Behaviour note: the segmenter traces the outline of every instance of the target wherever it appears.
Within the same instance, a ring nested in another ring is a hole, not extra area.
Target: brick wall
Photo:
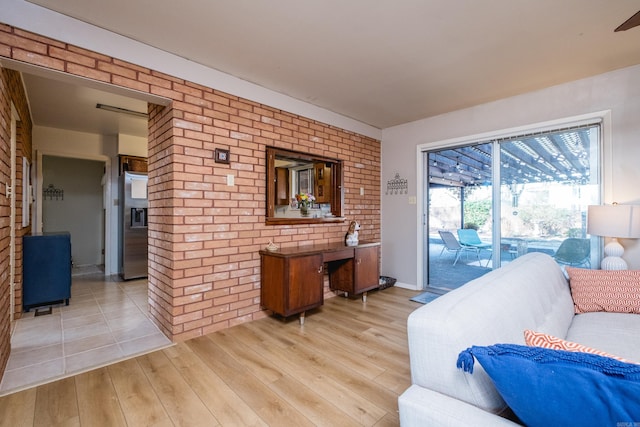
[[[294,226],[265,226],[265,146],[270,145],[344,160],[345,216],[361,220],[361,239],[380,240],[380,142],[376,140],[155,71],[7,26],[0,25],[0,55],[63,72],[165,97],[172,100],[169,106],[149,105],[149,297],[151,314],[162,330],[173,340],[182,340],[265,316],[259,305],[260,268],[258,250],[272,240],[281,246],[342,241],[348,224],[317,224]],[[215,148],[230,149],[231,161],[229,165],[214,163],[213,156]],[[235,176],[235,184],[232,188],[225,184],[228,173]],[[366,196],[359,196],[361,186]]]
[[[17,72],[12,72],[16,83],[11,85],[12,88],[19,88],[19,93],[16,93],[14,98],[17,102],[21,121],[17,122],[17,130],[16,135],[17,139],[16,162],[16,207],[15,226],[16,232],[15,247],[14,288],[14,319],[22,318],[23,275],[23,260],[22,237],[31,233],[32,227],[31,218],[29,218],[29,225],[23,228],[23,201],[22,197],[23,191],[30,191],[23,188],[23,177],[25,172],[23,169],[23,157],[27,158],[29,165],[33,165],[32,152],[32,142],[31,138],[32,125],[26,98],[20,76]],[[29,213],[30,217],[33,211],[30,208]]]
[[[30,232],[30,227],[22,228],[22,160],[23,156],[31,161],[31,122],[20,74],[14,71],[4,69],[0,69],[0,140],[0,184],[10,183],[11,175],[11,137],[12,103],[16,109],[20,119],[17,123],[16,138],[16,184],[15,189],[16,215],[15,222],[16,236],[15,241],[14,288],[15,296],[14,301],[10,301],[10,203],[10,199],[6,197],[5,188],[0,191],[0,373],[4,372],[9,355],[10,348],[11,322],[11,309],[16,319],[21,316],[22,298],[22,236]]]
[[[2,191],[0,195],[0,368],[3,373],[9,356],[11,326],[10,315],[10,288],[9,259],[10,237],[10,201]],[[0,122],[2,126],[0,130],[0,182],[10,182],[10,129],[11,111],[8,84],[4,70],[0,70],[0,103]]]

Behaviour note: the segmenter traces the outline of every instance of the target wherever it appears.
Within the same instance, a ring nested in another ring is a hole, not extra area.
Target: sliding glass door
[[[529,252],[542,252],[553,256],[562,265],[590,266],[598,263],[597,241],[586,234],[586,213],[588,204],[598,204],[600,191],[599,169],[600,125],[596,124],[516,136],[423,152],[424,201],[424,220],[425,288],[454,289]],[[568,256],[559,256],[563,242],[572,248]]]
[[[453,289],[474,278],[481,276],[491,269],[493,224],[492,215],[492,143],[486,143],[425,153],[425,164],[427,164],[426,187],[428,196],[426,235],[428,259],[428,276],[430,286],[447,289]]]

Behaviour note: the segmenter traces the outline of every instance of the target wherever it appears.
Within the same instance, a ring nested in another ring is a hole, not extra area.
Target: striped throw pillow
[[[575,310],[577,314],[589,312],[611,312],[640,314],[640,270],[619,270],[615,271],[582,269],[578,268],[566,267],[568,275]]]
[[[524,333],[525,342],[528,346],[532,346],[556,350],[561,350],[575,352],[589,353],[611,358],[627,363],[635,363],[614,355],[577,343],[565,340],[551,335],[533,331],[531,330],[525,330]]]

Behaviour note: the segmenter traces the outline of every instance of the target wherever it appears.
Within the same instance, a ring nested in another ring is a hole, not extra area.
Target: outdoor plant
[[[473,228],[477,230],[485,225],[490,218],[491,206],[491,200],[469,200],[465,202],[464,216],[465,220],[465,228]]]

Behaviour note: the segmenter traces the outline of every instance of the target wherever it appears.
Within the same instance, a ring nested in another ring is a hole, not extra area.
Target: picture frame
[[[230,162],[230,151],[227,149],[216,148],[215,150],[214,157],[214,161],[217,163],[229,164]]]

